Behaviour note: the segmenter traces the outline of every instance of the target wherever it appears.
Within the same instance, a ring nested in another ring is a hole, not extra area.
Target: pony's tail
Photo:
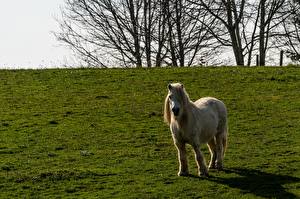
[[[227,148],[228,142],[228,127],[227,122],[226,122],[223,132],[222,140],[223,150],[223,157],[225,157],[225,153]]]
[[[164,121],[169,125],[171,121],[170,109],[169,102],[169,97],[167,96],[165,100],[164,109]]]

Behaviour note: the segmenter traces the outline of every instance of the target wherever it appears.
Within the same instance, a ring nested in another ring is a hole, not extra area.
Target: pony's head
[[[182,84],[178,83],[168,84],[168,94],[165,100],[164,116],[165,120],[166,123],[170,124],[171,120],[171,116],[174,116],[176,120],[176,118],[180,118],[184,110],[185,105],[189,102],[189,97],[185,90],[184,86]]]

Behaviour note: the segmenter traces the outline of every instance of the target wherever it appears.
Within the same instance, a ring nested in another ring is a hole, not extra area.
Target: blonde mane
[[[164,121],[169,125],[171,121],[171,116],[169,104],[169,95],[167,95],[166,99],[165,97],[164,112]]]

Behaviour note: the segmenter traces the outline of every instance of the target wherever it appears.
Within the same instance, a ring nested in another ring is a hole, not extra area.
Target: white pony
[[[211,158],[209,168],[214,168],[219,170],[223,170],[223,160],[227,143],[227,111],[223,102],[215,98],[209,97],[202,98],[194,102],[190,101],[189,97],[185,90],[183,85],[179,83],[168,84],[169,92],[165,100],[164,113],[164,117],[165,121],[170,127],[174,143],[178,151],[179,167],[178,176],[185,176],[189,175],[188,166],[185,147],[186,143],[191,145],[194,149],[196,162],[197,162],[199,175],[208,176],[208,170],[206,166],[204,157],[200,150],[200,144],[207,144],[211,154]]]

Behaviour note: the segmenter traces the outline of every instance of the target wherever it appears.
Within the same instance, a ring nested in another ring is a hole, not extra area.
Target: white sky
[[[58,24],[55,18],[59,18],[60,14],[60,8],[63,4],[65,0],[0,0],[0,68],[35,68],[58,67],[65,64],[69,64],[71,56],[71,51],[65,47],[61,46],[51,31],[58,31]]]
[[[0,69],[7,68],[41,68],[62,67],[65,65],[76,65],[76,61],[72,60],[72,52],[67,48],[62,46],[51,32],[52,31],[59,31],[58,22],[54,19],[60,17],[60,6],[64,5],[64,0],[0,0]],[[275,56],[279,55],[279,51]],[[278,65],[278,61],[277,59],[276,64]]]

